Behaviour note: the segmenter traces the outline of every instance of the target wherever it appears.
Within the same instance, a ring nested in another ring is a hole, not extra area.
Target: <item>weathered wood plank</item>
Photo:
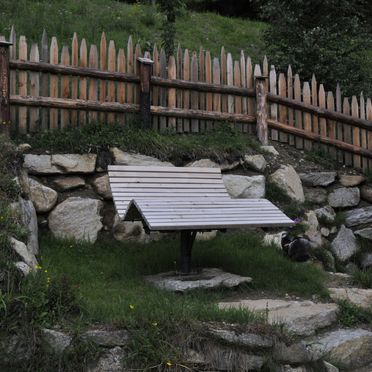
[[[239,61],[235,61],[234,64],[234,86],[241,87],[241,74]],[[238,114],[242,114],[242,102],[241,97],[235,95],[234,100],[234,112]],[[235,123],[235,127],[238,131],[243,132],[243,127],[242,123]]]
[[[279,92],[279,96],[283,97],[287,97],[287,88],[286,81],[284,73],[280,73],[279,76],[278,86]],[[287,124],[287,109],[284,105],[279,105],[279,121],[282,123]],[[280,132],[279,134],[279,138],[280,142],[284,142],[284,143],[288,142],[288,134]]]
[[[366,119],[370,121],[372,121],[372,102],[370,98],[367,98],[366,105]],[[367,146],[368,150],[372,151],[372,128],[371,130],[367,130]],[[372,159],[369,159],[368,162],[368,169],[371,170],[372,168]]]
[[[191,63],[191,75],[190,77],[191,81],[198,81],[199,75],[198,60],[196,52],[193,52]],[[199,97],[198,92],[192,90],[191,95],[191,109],[197,110],[199,107]],[[200,121],[197,119],[192,119],[191,122],[191,130],[193,133],[198,132],[200,131],[199,124]]]
[[[107,40],[105,32],[102,32],[100,42],[100,49],[99,54],[100,70],[105,71],[107,70]],[[99,97],[100,102],[106,102],[107,100],[107,81],[105,80],[101,80],[100,82]],[[99,119],[104,122],[106,122],[107,118],[107,114],[105,113],[100,113],[99,115]]]
[[[273,64],[270,69],[269,78],[269,85],[270,93],[277,95],[277,76],[276,72],[275,67]],[[278,117],[278,105],[275,103],[271,103],[270,106],[270,118],[273,120],[277,121]],[[279,137],[278,136],[278,131],[272,128],[271,133],[271,139],[275,141],[278,141]]]
[[[182,81],[183,77],[183,52],[181,46],[178,44],[176,56],[176,78]],[[181,89],[177,89],[176,92],[176,105],[179,109],[183,107],[183,92]],[[177,125],[177,132],[182,133],[183,133],[183,121],[180,117],[179,119],[178,117],[176,127]]]
[[[115,42],[112,40],[109,41],[108,54],[108,71],[112,72],[116,71],[116,58],[117,60]],[[111,81],[109,83],[108,81],[107,94],[107,98],[108,102],[115,102],[116,100],[116,86],[115,82]],[[115,122],[116,118],[114,113],[109,113],[107,116],[107,121],[111,124]]]
[[[213,61],[213,83],[216,84],[220,84],[221,82],[221,76],[220,63],[218,58],[214,58]],[[216,113],[221,111],[221,94],[216,94],[216,92],[213,96],[213,109]]]
[[[328,132],[329,137],[332,141],[336,140],[336,124],[334,120],[328,120]],[[328,92],[327,97],[327,109],[334,112],[335,108],[334,97],[332,92]],[[337,152],[335,147],[329,147],[329,152],[332,158],[335,159],[337,158]]]
[[[318,106],[318,86],[316,78],[314,74],[312,75],[311,86],[311,104],[314,106]],[[319,133],[319,120],[318,116],[314,115],[312,115],[312,120],[313,132],[317,134]]]
[[[88,54],[86,41],[84,38],[81,40],[80,51],[80,67],[85,68],[88,66]],[[84,100],[88,99],[87,98],[87,79],[81,77],[79,80],[79,99]],[[84,126],[87,122],[87,112],[83,111],[79,111],[79,125],[80,127]]]
[[[166,54],[164,48],[162,48],[160,52],[160,77],[165,78],[167,77],[167,67]],[[167,90],[161,87],[160,92],[160,106],[165,107],[167,106]],[[159,126],[160,130],[165,130],[167,127],[167,118],[165,117],[160,117],[159,122]]]
[[[205,62],[205,81],[208,83],[213,83],[212,72],[212,64],[211,55],[209,51],[206,51]],[[213,111],[213,97],[212,93],[207,93],[206,96],[206,110],[209,111]],[[206,130],[210,132],[213,128],[213,122],[211,121],[207,121],[206,124]]]
[[[9,48],[9,59],[12,60],[16,60],[17,58],[17,41],[16,32],[14,26],[12,26],[9,38],[9,43],[10,41],[13,45],[12,44]],[[10,94],[12,95],[17,94],[17,72],[11,69],[10,74]],[[13,128],[15,128],[17,122],[17,118],[16,115],[17,109],[14,107],[10,107],[10,118]]]
[[[88,99],[92,101],[98,101],[98,81],[95,79],[91,78],[89,80]],[[98,50],[96,45],[92,44],[91,44],[90,48],[89,57],[89,67],[92,68],[97,69],[99,61],[98,56]],[[88,119],[90,123],[95,122],[99,119],[98,118],[97,112],[91,110],[88,114]]]
[[[168,65],[168,79],[172,79],[173,80],[177,78],[176,63],[174,56],[170,56],[169,58]],[[168,107],[171,108],[175,108],[176,106],[176,88],[172,88],[168,90]],[[168,127],[175,130],[176,128],[176,118],[169,118],[168,125]]]
[[[24,134],[28,132],[27,123],[27,107],[20,107],[18,113],[18,129],[19,133]],[[27,96],[27,85],[28,79],[26,71],[20,71],[18,78],[18,88],[20,96]],[[19,60],[28,60],[28,48],[25,36],[20,36],[19,43]]]
[[[29,131],[32,133],[40,131],[40,112],[39,108],[30,108],[30,112]],[[32,72],[30,74],[30,96],[40,96],[40,78],[38,73]],[[30,56],[30,60],[34,62],[39,62],[40,58],[39,51],[37,43],[33,43],[31,49]]]
[[[76,67],[76,69],[79,65],[79,45],[78,38],[76,32],[75,32],[73,36],[72,43],[71,62],[72,66]],[[78,97],[78,78],[76,77],[72,77],[71,82],[71,98],[73,99],[77,99]],[[74,110],[70,113],[71,125],[77,127],[78,125],[78,112]]]
[[[199,53],[199,76],[198,81],[203,82],[205,82],[205,53],[204,49],[200,46]],[[199,109],[204,110],[205,110],[206,105],[205,98],[206,100],[206,95],[203,91],[202,93],[199,93]],[[206,125],[205,121],[201,120],[199,122],[199,131],[204,133]]]
[[[155,76],[159,77],[160,75],[160,69],[159,54],[156,43],[154,44],[152,60],[154,61],[153,70],[153,76]],[[155,107],[159,105],[159,89],[157,86],[153,86],[152,89],[152,103]],[[158,117],[154,117],[152,118],[153,122],[153,128],[157,130],[159,129],[159,119]]]
[[[190,58],[188,49],[185,49],[183,61],[183,79],[187,81],[190,80]],[[186,110],[190,108],[190,92],[188,91],[184,91],[183,94],[183,105],[182,107]],[[184,125],[183,130],[186,132],[190,132],[190,122],[188,119],[184,119]]]
[[[126,71],[126,60],[125,53],[123,48],[120,48],[118,52],[117,61],[117,71],[120,73],[125,73]],[[118,103],[125,103],[126,101],[126,95],[125,84],[120,82],[118,84],[117,99]],[[120,123],[125,124],[125,114],[121,115],[117,115],[117,119]]]
[[[306,104],[311,104],[311,97],[310,86],[308,82],[304,82],[303,89],[303,102]],[[304,113],[303,118],[304,130],[308,132],[312,132],[311,114],[307,113]],[[304,149],[308,151],[312,149],[312,142],[305,139],[304,144]]]
[[[318,97],[319,101],[319,106],[322,110],[326,108],[326,96],[323,84],[320,84],[319,89],[319,93]],[[328,136],[327,129],[327,121],[324,117],[320,117],[319,121],[320,131],[320,136],[325,138]],[[327,146],[322,145],[321,147],[323,151],[327,151],[328,150]]]
[[[300,102],[302,101],[301,86],[301,84],[300,79],[298,74],[295,75],[294,84],[294,99]],[[299,129],[303,129],[302,116],[302,112],[299,110],[295,110],[295,127]],[[296,136],[295,141],[296,148],[301,149],[303,148],[303,139]]]
[[[220,59],[221,77],[221,84],[223,85],[227,85],[227,59],[225,49],[223,46],[221,49]],[[224,112],[228,112],[228,98],[224,93],[221,97],[221,111]]]
[[[360,147],[361,143],[360,138],[360,129],[357,127],[353,127],[352,140],[354,145]],[[352,96],[352,104],[351,106],[352,116],[355,117],[359,118],[359,107],[358,102],[356,96]],[[360,169],[361,169],[361,157],[358,155],[354,154],[353,157],[353,164],[355,168]]]
[[[234,83],[233,62],[231,53],[228,53],[227,56],[227,61],[226,65],[227,73],[227,84],[228,86],[232,86],[235,84]],[[234,96],[230,95],[229,94],[227,99],[228,101],[228,105],[227,112],[232,113],[234,113]]]
[[[287,75],[287,98],[289,99],[293,99],[293,75],[291,65],[288,66]],[[288,124],[292,126],[294,125],[294,112],[292,108],[288,106]],[[289,144],[293,146],[294,144],[295,146],[295,140],[293,135],[289,135],[288,138]]]
[[[62,76],[61,79],[61,97],[64,98],[70,98],[70,78],[67,76]],[[70,65],[70,56],[68,47],[65,44],[62,49],[61,56],[61,64],[66,66]],[[61,110],[61,130],[70,124],[70,114],[68,110]]]
[[[352,144],[352,128],[350,125],[344,124],[344,141],[347,143]],[[350,105],[349,101],[347,97],[344,97],[343,104],[343,114],[350,115]],[[352,166],[353,164],[352,154],[348,153],[345,153],[345,165],[348,166]]]

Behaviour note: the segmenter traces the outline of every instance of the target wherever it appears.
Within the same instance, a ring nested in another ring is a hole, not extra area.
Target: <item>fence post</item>
[[[263,76],[256,76],[255,79],[256,101],[256,126],[257,136],[262,145],[268,145],[268,128],[267,119],[268,113],[267,96],[266,83],[267,77]]]
[[[140,83],[140,117],[142,122],[142,126],[146,129],[150,129],[152,127],[151,112],[151,101],[150,90],[151,84],[152,66],[154,62],[151,59],[139,57],[137,60],[139,65],[137,71],[139,71]]]
[[[5,133],[8,137],[10,134],[10,89],[9,91],[10,83],[9,58],[9,47],[14,44],[10,42],[0,41],[0,132]]]

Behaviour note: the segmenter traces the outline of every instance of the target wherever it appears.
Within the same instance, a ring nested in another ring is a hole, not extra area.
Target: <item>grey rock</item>
[[[356,175],[343,174],[339,175],[339,181],[342,186],[346,187],[350,187],[357,186],[364,182],[365,181],[365,177],[361,175]]]
[[[110,185],[109,181],[109,177],[108,175],[104,175],[102,176],[96,177],[93,181],[93,186],[96,192],[101,196],[106,199],[112,199],[112,194]]]
[[[342,187],[337,189],[336,189],[328,195],[328,201],[329,205],[335,208],[343,207],[351,207],[356,206],[359,204],[360,200],[360,193],[359,188],[355,187],[347,188]]]
[[[318,219],[326,219],[327,221],[331,223],[335,221],[336,215],[335,211],[334,210],[331,206],[326,206],[315,210],[316,215]]]
[[[327,372],[339,372],[339,369],[337,367],[326,361],[323,362],[324,366],[325,367]]]
[[[372,229],[370,226],[369,228],[365,228],[363,229],[357,230],[353,233],[356,233],[354,234],[360,237],[368,240],[372,240]]]
[[[31,269],[34,269],[38,263],[34,254],[28,251],[27,247],[24,243],[13,238],[10,238],[10,242],[13,249]]]
[[[371,372],[372,370],[372,363],[371,363],[367,365],[359,368],[354,368],[353,367],[352,372]]]
[[[321,227],[320,230],[321,235],[325,237],[328,237],[330,235],[330,231],[329,229],[325,227]]]
[[[249,348],[271,348],[273,345],[273,341],[272,337],[258,334],[260,333],[246,332],[244,331],[238,332],[232,329],[217,328],[216,326],[208,326],[208,333],[218,339],[237,345],[243,346]]]
[[[146,276],[145,279],[159,288],[162,289],[175,292],[183,292],[195,289],[217,288],[220,287],[232,288],[244,283],[248,283],[252,281],[252,279],[248,277],[244,277],[237,275],[225,272],[220,269],[214,268],[205,268],[199,273],[189,275],[185,277],[174,272],[169,272]]]
[[[367,201],[368,202],[372,203],[372,186],[370,185],[362,185],[360,189],[360,194],[362,199]]]
[[[257,172],[262,172],[266,169],[267,165],[267,163],[264,156],[259,154],[257,155],[245,155],[244,158],[243,164],[254,170],[259,171]]]
[[[256,176],[252,176],[228,175],[223,175],[222,178],[227,191],[232,198],[263,198],[265,195],[265,177],[260,175]]]
[[[318,247],[322,245],[323,241],[321,232],[319,230],[319,225],[316,214],[314,211],[310,211],[305,214],[305,218],[304,225],[306,226],[305,235],[309,240],[312,247]]]
[[[51,352],[57,354],[62,354],[66,348],[70,346],[72,341],[72,337],[62,332],[51,329],[42,328],[41,331],[41,336],[44,347],[46,351]]]
[[[345,265],[345,269],[346,273],[351,274],[349,275],[353,275],[358,269],[358,267],[354,262],[350,262]]]
[[[339,300],[346,300],[357,306],[368,309],[368,308],[372,308],[372,289],[350,288],[328,288],[331,298],[336,301]]]
[[[309,351],[305,342],[301,341],[291,344],[287,345],[283,342],[274,342],[274,347],[272,353],[274,359],[282,363],[297,364],[302,363],[306,363],[314,360],[313,358],[313,354]]]
[[[144,155],[134,153],[124,152],[115,147],[109,149],[112,155],[114,160],[114,164],[130,165],[137,166],[174,166],[169,162],[164,162],[156,158]]]
[[[27,341],[23,335],[19,334],[8,334],[0,336],[0,367],[3,364],[11,364],[14,368],[8,371],[15,371],[15,364],[26,362],[31,359],[32,353],[32,349]]]
[[[93,173],[95,170],[96,158],[97,158],[96,154],[66,154],[44,155],[40,155],[26,154],[24,161],[24,166],[30,174],[53,174],[76,173]]]
[[[219,307],[223,309],[230,308],[243,308],[268,314],[268,324],[283,324],[288,330],[288,331],[297,335],[310,335],[319,329],[329,326],[336,321],[338,308],[337,304],[325,303],[315,303],[311,301],[292,301],[264,299],[258,300],[243,300],[235,302],[231,302],[219,303]]]
[[[336,237],[331,244],[331,249],[337,258],[342,262],[346,261],[359,251],[360,248],[356,238],[352,230],[347,228],[343,225],[342,225]]]
[[[321,356],[326,358],[330,362],[337,365],[341,365],[346,370],[350,369],[354,371],[358,367],[362,367],[372,362],[372,332],[362,329],[340,329],[317,336],[307,344],[315,356]]]
[[[361,257],[360,261],[360,265],[363,269],[367,269],[372,268],[372,253],[367,253],[366,251]]]
[[[336,176],[336,172],[313,172],[309,173],[303,173],[299,174],[301,180],[305,186],[312,186],[310,187],[319,186],[327,186],[335,182]]]
[[[271,155],[278,156],[279,154],[279,153],[275,148],[274,146],[266,145],[262,145],[260,148],[263,152]]]
[[[217,163],[209,159],[201,159],[194,161],[187,164],[186,167],[200,167],[205,168],[203,167],[212,168],[220,168],[220,165]]]
[[[126,330],[109,330],[98,329],[94,330],[89,330],[82,334],[81,338],[84,340],[88,340],[100,346],[108,347],[123,346],[127,345],[129,338],[129,332]]]
[[[120,372],[124,371],[123,366],[123,361],[126,356],[126,352],[122,348],[118,346],[107,351],[101,356],[96,365],[88,369],[88,372]]]
[[[40,213],[45,213],[50,211],[55,205],[57,201],[58,197],[58,193],[54,190],[50,188],[31,178],[29,180],[29,188],[30,192],[29,197],[33,203],[37,212]]]
[[[57,190],[62,191],[66,191],[71,190],[85,186],[85,181],[82,177],[76,176],[61,176],[55,178],[51,180],[51,183]]]
[[[98,232],[102,229],[103,226],[101,222],[100,210],[102,206],[102,202],[98,200],[86,198],[74,197],[70,197],[56,207],[50,214],[48,218],[49,227],[54,236],[62,238],[70,238],[78,240],[83,240],[92,242],[96,241]]]
[[[17,146],[17,150],[23,153],[30,151],[32,148],[32,146],[30,144],[26,143],[22,143]]]
[[[348,227],[362,225],[367,224],[372,222],[372,206],[368,206],[370,207],[367,207],[355,209],[345,212],[345,225]]]
[[[15,265],[22,273],[25,277],[26,276],[31,272],[31,268],[25,262],[19,261],[20,262],[16,262]]]
[[[321,204],[326,203],[327,199],[327,190],[323,188],[318,187],[314,188],[306,187],[308,188],[304,188],[305,200],[309,203],[317,204]]]
[[[279,169],[269,176],[269,181],[275,184],[293,200],[302,203],[305,201],[304,193],[301,181],[298,175],[293,167],[289,165],[282,165]]]

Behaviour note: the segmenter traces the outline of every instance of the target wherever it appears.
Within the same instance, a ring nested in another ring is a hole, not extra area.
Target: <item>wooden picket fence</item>
[[[17,37],[13,27],[9,40],[12,44],[9,48],[9,93],[11,130],[21,134],[34,133],[39,131],[63,129],[68,126],[80,127],[90,122],[126,123],[128,116],[145,110],[141,96],[145,94],[144,86],[148,85],[149,104],[147,109],[151,115],[151,126],[158,130],[172,129],[180,133],[201,133],[214,130],[216,123],[220,121],[229,121],[241,133],[256,134],[258,126],[259,138],[264,143],[266,135],[273,140],[283,142],[304,150],[321,149],[344,165],[365,169],[372,168],[372,100],[363,96],[343,97],[339,86],[335,93],[325,91],[323,84],[318,84],[314,75],[311,82],[301,82],[298,74],[294,74],[290,66],[287,72],[278,74],[265,57],[261,64],[254,64],[242,51],[239,59],[234,61],[231,54],[222,47],[220,56],[212,58],[210,52],[201,49],[197,53],[178,47],[175,55],[167,59],[164,50],[154,46],[152,51],[143,53],[139,44],[135,45],[130,37],[125,48],[117,48],[113,40],[108,41],[103,32],[99,47],[93,44],[88,47],[85,39],[79,40],[75,32],[71,47],[58,45],[58,40],[53,36],[49,42],[47,34],[43,33],[40,45],[36,44],[28,45],[25,36]],[[151,77],[146,82],[141,74],[140,56],[153,60]]]

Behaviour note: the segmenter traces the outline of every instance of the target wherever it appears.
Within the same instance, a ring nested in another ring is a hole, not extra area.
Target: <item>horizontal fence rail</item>
[[[278,73],[265,56],[261,64],[252,64],[251,58],[242,51],[236,60],[222,47],[218,59],[203,49],[191,52],[187,49],[177,48],[174,56],[166,57],[165,51],[154,46],[151,52],[142,52],[140,45],[135,45],[130,37],[125,48],[119,48],[102,33],[99,45],[88,45],[85,39],[79,40],[77,34],[73,35],[70,46],[60,48],[55,37],[49,38],[44,30],[40,43],[28,45],[25,36],[17,37],[13,27],[8,42],[0,41],[0,103],[1,127],[3,131],[23,134],[41,131],[62,129],[68,126],[79,127],[98,121],[109,124],[119,122],[125,125],[132,115],[139,115],[144,126],[158,130],[171,129],[179,133],[203,133],[214,130],[217,122],[226,121],[243,134],[256,136],[265,145],[269,139],[285,143],[306,151],[319,151],[343,164],[364,170],[372,169],[372,102],[361,93],[359,97],[343,97],[339,85],[335,92],[326,91],[323,84],[318,84],[314,75],[309,82],[301,82],[299,75],[293,73],[290,65],[287,71]]]

